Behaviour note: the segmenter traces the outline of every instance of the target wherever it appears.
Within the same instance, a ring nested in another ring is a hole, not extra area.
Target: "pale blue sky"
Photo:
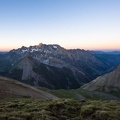
[[[66,48],[95,49],[120,49],[120,0],[0,0],[0,50],[8,50],[19,47],[23,46],[27,46],[39,44],[41,42],[47,44],[58,44]]]

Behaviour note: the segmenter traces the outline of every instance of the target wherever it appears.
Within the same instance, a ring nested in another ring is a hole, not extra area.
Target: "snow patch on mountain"
[[[38,48],[34,49],[36,48],[33,48],[29,51],[32,52],[39,51],[39,49]]]
[[[57,49],[57,46],[53,46],[54,49]]]
[[[24,50],[22,50],[22,53],[24,53],[28,51],[28,49]]]

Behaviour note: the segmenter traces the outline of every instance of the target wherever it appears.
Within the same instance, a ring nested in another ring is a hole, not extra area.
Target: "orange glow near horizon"
[[[14,4],[11,2],[6,2],[5,0],[1,0],[0,5],[0,11],[2,11],[0,22],[0,51],[7,51],[19,48],[23,46],[29,47],[30,45],[33,46],[42,42],[44,44],[57,44],[67,49],[75,49],[96,50],[120,50],[120,0],[54,0],[50,2],[46,2],[45,0],[37,0],[37,2],[26,0],[14,0]]]
[[[0,51],[4,52],[5,51],[11,51],[9,50],[20,48],[18,47],[12,47],[8,46],[10,47],[4,47],[0,48]],[[21,45],[21,47],[22,47],[22,46]]]
[[[63,45],[66,47],[64,48],[71,49],[76,49],[74,48],[89,50],[120,50],[120,42],[118,39],[116,43],[113,42],[114,40],[109,41],[111,42],[107,41],[103,41],[99,42],[101,41],[96,42],[96,41],[89,42],[85,42],[77,43],[74,45],[75,44],[70,44],[66,46],[67,45]]]
[[[89,44],[85,45],[79,45],[81,44],[75,45],[77,44],[73,45],[72,44],[68,45],[60,45],[60,46],[65,48],[68,49],[79,49],[92,50],[120,50],[120,42],[119,44],[113,45],[112,44],[107,46],[108,45],[99,44],[93,45],[95,46],[90,46]],[[8,46],[10,47],[4,47],[0,48],[0,51],[9,51],[13,49],[17,49],[23,46],[10,46],[12,47]],[[26,47],[28,47],[27,45]]]

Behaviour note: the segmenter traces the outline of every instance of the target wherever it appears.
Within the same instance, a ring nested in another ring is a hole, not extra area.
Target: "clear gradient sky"
[[[88,49],[120,49],[120,0],[0,0],[0,51],[2,50],[4,51],[23,46],[27,46],[39,44],[41,42],[45,44],[58,44],[67,49],[73,48]]]

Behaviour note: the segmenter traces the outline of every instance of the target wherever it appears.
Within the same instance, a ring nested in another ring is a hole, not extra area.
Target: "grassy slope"
[[[93,92],[85,90],[81,88],[79,89],[63,90],[65,89],[53,90],[41,87],[38,88],[38,89],[48,92],[60,98],[74,99],[78,100],[82,99],[97,100],[120,100],[120,98],[118,95],[116,98],[116,96],[112,94],[112,95],[104,93],[92,91]]]
[[[13,100],[9,100],[3,101],[5,100],[0,101],[0,119],[3,120],[44,120],[120,120],[119,115],[120,117],[120,103],[116,101],[82,101],[66,99],[64,100],[42,100],[20,99],[11,99]]]
[[[10,98],[16,97],[14,98],[19,97],[35,98],[48,99],[53,99],[57,98],[55,96],[41,90],[39,90],[31,86],[27,85],[15,80],[0,76],[0,99],[3,98],[8,98],[12,97]]]
[[[39,95],[37,94],[32,95],[35,97],[28,98],[24,98],[20,94],[19,98],[16,96],[11,96],[11,97],[7,94],[3,94],[8,96],[8,98],[6,99],[0,99],[0,120],[120,120],[119,115],[120,117],[120,102],[116,101],[104,100],[99,100],[97,99],[102,99],[101,97],[91,93],[82,89],[72,90],[52,90],[45,88],[38,88],[44,91],[46,91],[55,95],[63,99],[51,100],[42,100],[43,96],[38,98],[41,98],[39,99],[32,99],[30,98],[34,98]],[[12,88],[7,90],[12,90],[12,95],[15,95],[16,91],[20,90],[17,94],[21,92],[21,90],[23,94],[27,90],[31,95],[34,90],[38,90],[34,88],[16,81],[7,78],[1,77],[0,78],[0,83],[1,87],[0,90],[0,94],[2,93],[5,87],[10,88]],[[79,99],[86,99],[84,98],[92,99],[91,100],[77,100]],[[72,98],[72,99],[68,99],[68,98]],[[74,99],[78,99],[76,100],[72,100]],[[46,92],[43,93],[47,94]],[[32,88],[32,92],[31,91]]]
[[[36,89],[32,87],[19,82],[14,80],[3,77],[0,77],[0,98],[2,98],[4,95],[8,97],[6,98],[8,99],[0,99],[0,120],[120,120],[120,102],[116,101],[108,100],[98,100],[104,98],[82,89],[72,90],[52,90],[45,88],[38,88],[44,91],[46,91],[55,95],[63,99],[51,100],[45,100],[43,99],[47,99],[45,94],[49,94],[45,92],[42,92],[42,96],[39,96],[41,92],[38,92],[39,90]],[[27,90],[27,95],[29,92],[29,95],[34,95],[30,98],[23,98],[24,92],[25,94]],[[91,100],[77,100],[80,99],[86,99],[86,98]],[[41,99],[32,99],[36,97],[36,96]],[[10,92],[11,93],[12,90],[12,94],[7,94]],[[18,95],[21,93],[23,95]],[[37,91],[37,94],[36,93],[35,91]],[[17,92],[17,97],[16,95]],[[73,98],[71,99],[68,98]],[[75,100],[72,99],[77,99]]]

